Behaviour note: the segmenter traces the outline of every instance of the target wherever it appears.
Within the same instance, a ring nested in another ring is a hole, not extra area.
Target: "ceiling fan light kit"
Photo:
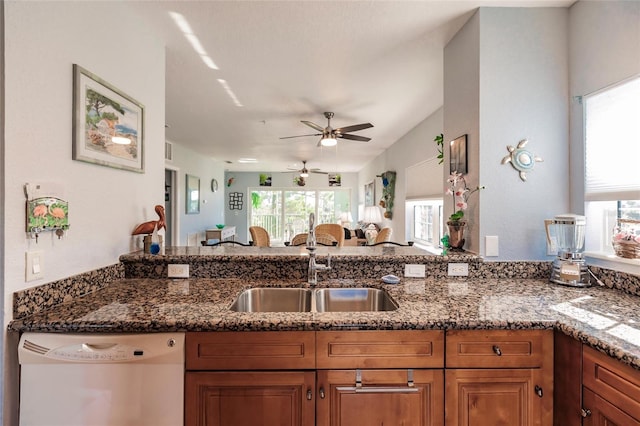
[[[362,130],[373,127],[372,123],[363,123],[355,125],[347,126],[335,129],[331,127],[330,121],[334,114],[333,112],[325,112],[324,115],[327,120],[327,125],[325,128],[312,122],[303,120],[301,122],[306,125],[321,133],[313,134],[282,137],[279,139],[287,139],[300,137],[317,136],[322,136],[317,145],[318,146],[330,147],[336,145],[338,139],[345,139],[354,141],[367,142],[371,140],[371,138],[349,134],[351,132]]]

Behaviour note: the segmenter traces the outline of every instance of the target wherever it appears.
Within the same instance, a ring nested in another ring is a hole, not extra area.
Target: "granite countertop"
[[[242,289],[265,286],[301,286],[300,280],[194,279],[121,279],[100,290],[49,309],[11,322],[8,330],[19,332],[35,331],[46,332],[95,332],[116,333],[176,331],[220,331],[396,329],[533,329],[556,328],[640,370],[640,314],[637,309],[640,297],[604,287],[576,288],[559,286],[540,279],[462,279],[404,278],[399,285],[387,285],[372,279],[337,279],[323,280],[320,275],[318,287],[361,286],[386,288],[399,305],[399,310],[386,312],[300,313],[250,313],[232,312],[229,308]]]

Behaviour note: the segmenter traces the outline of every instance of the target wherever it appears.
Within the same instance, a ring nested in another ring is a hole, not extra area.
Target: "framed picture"
[[[73,68],[73,138],[72,159],[136,172],[144,173],[144,106],[108,83],[74,63]]]
[[[463,174],[467,174],[467,149],[466,151],[467,143],[467,133],[457,138],[450,143],[450,173],[457,172]]]
[[[339,186],[341,186],[341,175],[339,174],[333,173],[329,173],[328,176],[328,182],[330,187]]]
[[[198,177],[186,174],[186,190],[185,194],[186,206],[186,214],[198,214],[200,210],[199,206],[200,204],[200,180]]]
[[[366,184],[365,184],[364,188],[365,206],[372,206],[374,205],[375,195],[375,190],[374,181],[372,181]]]

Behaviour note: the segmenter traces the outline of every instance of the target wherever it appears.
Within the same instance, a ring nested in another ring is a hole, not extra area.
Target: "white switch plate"
[[[424,278],[425,276],[425,265],[417,264],[405,264],[405,268],[404,275],[406,277],[411,277]]]
[[[448,263],[448,276],[468,276],[469,273],[468,268],[468,263]]]
[[[485,256],[488,257],[494,257],[499,256],[498,236],[485,236]]]
[[[189,278],[189,264],[168,264],[168,278]]]
[[[43,259],[43,253],[40,251],[31,251],[26,253],[25,259],[26,259],[25,275],[25,279],[27,282],[36,280],[44,278]]]

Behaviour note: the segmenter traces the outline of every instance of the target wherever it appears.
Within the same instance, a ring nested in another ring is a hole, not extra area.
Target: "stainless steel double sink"
[[[248,289],[242,292],[231,306],[231,310],[241,312],[357,312],[380,311],[392,311],[398,309],[398,305],[385,290],[374,288],[321,288],[317,289],[299,288],[291,288],[264,287]]]

